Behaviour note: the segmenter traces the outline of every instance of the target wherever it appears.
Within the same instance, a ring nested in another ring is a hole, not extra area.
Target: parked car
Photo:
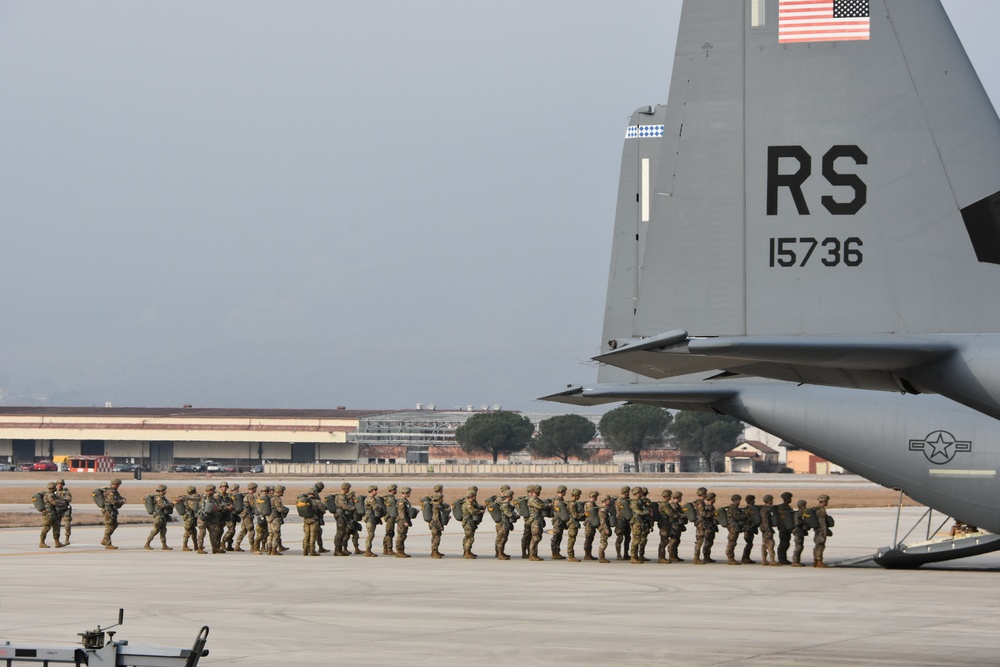
[[[185,464],[177,464],[172,467],[171,471],[180,473],[193,472],[192,466]]]
[[[20,471],[32,471],[34,464],[32,461],[31,463],[22,463],[18,465],[17,470]]]
[[[221,472],[228,473],[239,473],[240,471],[238,466],[234,465],[225,465],[221,467]]]
[[[264,466],[262,465],[256,465],[254,466],[253,466],[249,469],[250,473],[255,474],[259,474],[264,472]]]
[[[213,461],[204,461],[206,472],[220,472],[222,468],[220,464]]]
[[[58,465],[52,461],[48,460],[45,460],[36,462],[32,465],[31,470],[36,471],[58,471]]]
[[[0,463],[0,472],[9,472],[14,470],[14,467],[12,465],[4,463]]]
[[[194,464],[190,466],[190,472],[206,472],[207,467],[205,463],[197,463],[199,464]]]

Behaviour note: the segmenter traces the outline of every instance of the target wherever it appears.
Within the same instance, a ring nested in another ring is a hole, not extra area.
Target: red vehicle
[[[51,461],[42,460],[37,462],[32,465],[31,470],[36,471],[58,471],[58,465]]]

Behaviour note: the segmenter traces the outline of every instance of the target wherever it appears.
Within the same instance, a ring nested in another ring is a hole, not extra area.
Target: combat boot
[[[753,560],[749,557],[743,557],[741,561],[739,562],[742,564],[756,564],[756,561]]]
[[[364,552],[364,556],[367,557],[376,557],[378,556],[374,552],[369,549]]]
[[[589,552],[586,552],[583,559],[585,561],[591,561],[595,560],[594,556]]]
[[[706,564],[706,562],[697,557],[696,557],[692,560],[692,564],[697,565]]]
[[[196,553],[201,554],[207,554],[207,551],[202,548],[199,547],[196,551]]]
[[[733,557],[728,557],[727,560],[727,564],[730,565],[741,565],[740,561],[738,561]]]
[[[320,554],[325,553],[329,553],[332,551],[331,550],[324,548],[321,547],[318,551]]]
[[[508,555],[501,551],[501,552],[498,553],[497,558],[499,560],[510,560],[510,559],[509,555]]]
[[[665,557],[659,557],[658,559],[658,563],[663,564],[669,564],[671,561]]]
[[[471,550],[466,549],[463,554],[463,558],[466,559],[472,559],[476,558],[476,556],[472,554]]]
[[[64,543],[60,542],[57,538],[56,540],[55,538],[54,543],[55,548],[61,548],[67,546],[67,543]]]
[[[182,547],[182,551],[192,551],[192,549],[186,544],[185,543]]]
[[[153,550],[150,544],[150,541],[147,541],[144,546],[144,549],[147,550]]]
[[[170,547],[163,543],[161,547],[161,550],[172,550],[174,549]]]
[[[610,561],[602,556],[598,560],[599,563],[610,563]]]
[[[410,555],[405,553],[405,551],[401,548],[400,548],[396,550],[395,555],[396,558],[408,558],[412,557]],[[432,553],[432,557],[434,557],[433,555]]]
[[[530,555],[528,559],[530,561],[543,561],[544,559],[536,555]]]
[[[527,559],[529,558],[529,554],[527,550],[526,549],[522,549],[522,553],[521,558],[523,559]]]
[[[106,546],[105,544],[105,549],[110,550],[117,550],[118,548],[119,547],[115,546],[109,542]]]
[[[431,558],[435,559],[439,559],[443,558],[443,554],[440,553],[437,549],[433,550],[432,549]],[[397,555],[402,552],[398,552]]]
[[[579,562],[579,558],[578,560],[573,553],[570,553],[567,558],[568,563],[569,562]]]
[[[46,543],[44,541],[40,541],[39,546],[39,548],[50,548],[50,546]]]
[[[803,567],[803,565],[800,561],[796,560],[793,560],[790,564],[791,566],[796,567]]]

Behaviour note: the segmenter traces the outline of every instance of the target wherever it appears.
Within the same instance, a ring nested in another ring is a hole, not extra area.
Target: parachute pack
[[[232,493],[231,496],[233,504],[233,508],[236,513],[243,513],[245,506],[245,494],[242,492]]]
[[[257,495],[255,511],[256,516],[265,517],[270,516],[271,510],[270,498],[267,494],[261,493]]]
[[[104,487],[100,487],[92,490],[92,497],[97,507],[103,510],[105,506],[105,495],[104,495],[106,488]]]
[[[299,516],[308,519],[315,518],[316,511],[308,495],[309,494],[301,494],[297,497],[296,504],[296,508]]]
[[[615,498],[614,503],[616,518],[620,518],[628,523],[632,518],[632,512],[629,500],[627,497],[622,496]]]
[[[32,502],[35,509],[40,512],[44,512],[46,508],[44,498],[46,492],[38,492],[32,495]]]
[[[151,495],[147,495],[143,498],[143,502],[146,510],[149,515],[154,515],[156,508],[154,495],[150,494]]]
[[[398,514],[395,496],[390,494],[380,498],[385,509],[385,513],[390,519],[395,520],[398,518]]]

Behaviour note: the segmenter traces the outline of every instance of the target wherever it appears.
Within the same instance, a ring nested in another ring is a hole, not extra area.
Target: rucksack
[[[36,510],[40,512],[44,512],[46,508],[44,498],[46,492],[38,492],[32,495],[32,500],[33,504]]]
[[[103,510],[105,506],[105,495],[106,487],[100,487],[92,491],[92,496],[96,506]]]
[[[143,500],[146,510],[149,515],[154,515],[156,507],[154,496],[151,494],[145,496]]]
[[[258,494],[256,503],[255,512],[257,516],[264,517],[268,517],[271,513],[271,507],[270,498],[267,494]]]

